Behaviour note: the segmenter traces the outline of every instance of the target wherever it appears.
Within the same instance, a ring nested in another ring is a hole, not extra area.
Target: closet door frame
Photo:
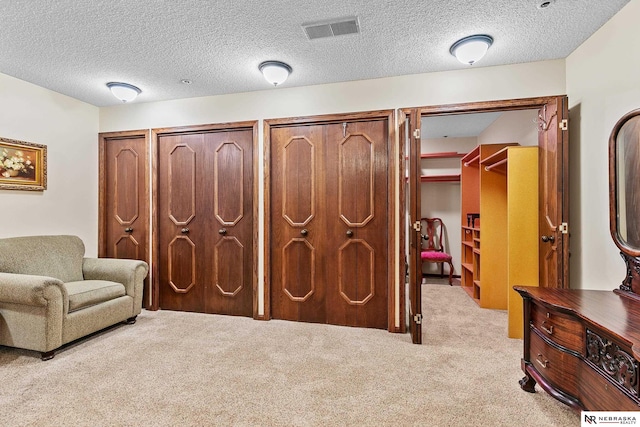
[[[159,153],[159,140],[161,136],[169,134],[185,133],[199,133],[211,131],[227,131],[252,130],[252,154],[253,174],[252,203],[253,225],[252,238],[254,243],[252,248],[254,262],[252,268],[253,318],[258,320],[258,289],[257,285],[258,269],[258,183],[258,121],[244,121],[240,122],[161,128],[151,129],[152,153],[152,246],[152,260],[159,260],[160,249],[159,244],[159,213],[158,208],[159,191],[158,187]],[[152,275],[152,302],[150,310],[159,310],[159,296],[160,290],[158,261],[151,263]]]
[[[379,110],[373,111],[286,118],[272,119],[265,119],[263,125],[264,155],[264,285],[263,293],[264,313],[256,318],[263,320],[271,320],[271,231],[270,216],[271,182],[270,178],[271,172],[270,164],[271,154],[271,128],[285,126],[323,124],[350,121],[363,121],[379,119],[387,119],[387,137],[389,202],[388,207],[388,241],[389,267],[387,276],[388,322],[388,332],[401,332],[403,324],[402,303],[397,314],[396,309],[397,300],[404,300],[396,294],[397,260],[396,256],[397,232],[396,220],[397,216],[396,198],[397,192],[397,150],[395,110]],[[399,295],[403,294],[404,283],[401,283]],[[400,323],[395,321],[400,315]]]
[[[398,125],[401,133],[404,132],[405,123],[411,116],[416,114],[423,118],[431,116],[464,114],[532,109],[539,109],[548,104],[559,104],[557,123],[561,122],[568,117],[568,103],[566,94],[550,96],[486,101],[404,108],[398,110]],[[558,182],[561,187],[558,204],[561,209],[561,222],[569,223],[569,139],[568,126],[557,129],[558,135],[559,156],[562,164],[562,169],[559,173]],[[559,234],[562,238],[562,252],[559,257],[560,269],[557,288],[569,288],[569,234]],[[404,183],[400,187],[400,221],[402,225],[399,232],[400,246],[400,259],[408,259],[404,243],[407,238],[405,207],[407,200]],[[400,144],[400,158],[403,159],[411,154],[406,152],[403,138]],[[413,286],[417,292],[416,298],[421,299],[421,289],[419,284],[414,283],[409,286]],[[401,305],[406,304],[405,299],[406,295],[401,293]],[[413,318],[408,320],[414,328],[418,326]],[[414,265],[409,265],[409,269],[415,269],[421,267]],[[419,179],[415,176],[409,176],[410,180]]]

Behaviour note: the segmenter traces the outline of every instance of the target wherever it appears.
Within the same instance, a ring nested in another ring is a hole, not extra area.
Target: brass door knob
[[[308,235],[308,230],[306,229],[302,229],[300,232],[301,235],[306,236]]]
[[[187,227],[181,229],[181,233],[185,234],[189,233],[190,229],[189,231],[189,228],[185,228]]]

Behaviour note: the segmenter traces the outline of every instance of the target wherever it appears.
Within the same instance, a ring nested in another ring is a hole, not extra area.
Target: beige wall
[[[478,144],[488,144],[516,142],[524,146],[534,146],[538,145],[537,110],[521,110],[517,111],[507,111],[502,114],[478,136]]]
[[[98,158],[97,142],[98,122],[98,108],[0,73],[0,137],[47,145],[48,159],[48,189],[42,192],[6,190],[0,190],[0,237],[6,237],[35,234],[74,234],[82,237],[87,249],[87,255],[94,257],[97,253]]]
[[[640,108],[640,57],[637,50],[640,43],[640,27],[637,19],[640,15],[640,0],[633,0],[567,58],[567,90],[570,106],[571,209],[569,226],[571,235],[571,287],[590,289],[612,289],[619,286],[625,274],[624,265],[609,234],[608,189],[608,139],[613,126],[621,116],[631,110]]]

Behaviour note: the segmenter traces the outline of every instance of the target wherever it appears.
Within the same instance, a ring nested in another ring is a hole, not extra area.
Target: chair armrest
[[[51,277],[0,272],[0,302],[33,306],[47,306],[54,300],[61,300],[65,313],[68,305],[68,295],[62,281]]]
[[[124,284],[127,295],[134,297],[141,297],[143,288],[143,282],[147,275],[149,270],[148,264],[143,261],[127,259],[103,258],[84,258],[83,263],[83,275],[85,280],[106,280]]]

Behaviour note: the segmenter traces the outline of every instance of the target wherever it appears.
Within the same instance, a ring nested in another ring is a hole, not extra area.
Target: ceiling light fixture
[[[493,37],[486,35],[473,35],[461,39],[455,42],[450,49],[450,53],[458,59],[462,63],[468,65],[472,65],[481,59],[486,53],[488,49],[493,43]]]
[[[110,82],[105,85],[111,90],[113,95],[124,103],[133,101],[141,92],[139,88],[130,84],[119,82]]]
[[[289,75],[292,71],[292,68],[287,64],[283,62],[277,61],[265,61],[260,64],[258,68],[262,73],[265,79],[271,84],[275,86],[281,85],[287,79]]]

